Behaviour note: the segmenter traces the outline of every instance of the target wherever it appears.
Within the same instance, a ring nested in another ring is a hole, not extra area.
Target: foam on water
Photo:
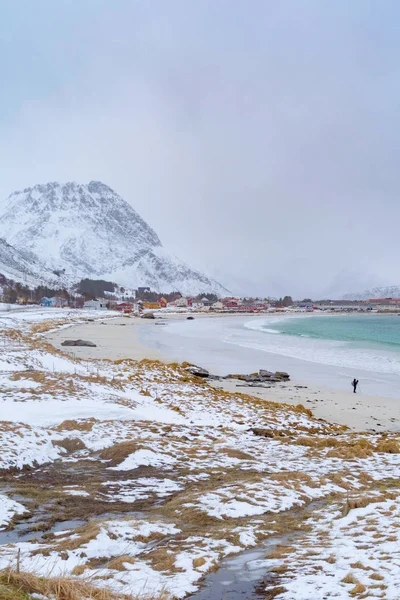
[[[275,319],[270,317],[263,320],[244,322],[244,328],[258,333],[252,337],[243,332],[242,340],[236,334],[233,339],[230,334],[223,339],[227,343],[233,343],[244,347],[321,364],[367,370],[379,373],[387,373],[400,375],[400,318],[397,322],[394,317],[364,315],[366,316],[323,317],[315,316],[293,317]],[[274,325],[279,322],[278,328],[273,329]]]

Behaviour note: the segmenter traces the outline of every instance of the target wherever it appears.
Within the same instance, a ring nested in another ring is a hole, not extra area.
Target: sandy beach
[[[310,383],[306,377],[301,380],[291,378],[291,382],[272,385],[268,388],[246,387],[242,382],[234,380],[217,381],[212,384],[227,391],[241,392],[272,401],[286,403],[294,405],[301,404],[310,409],[316,417],[332,422],[345,425],[356,431],[400,431],[399,401],[394,398],[357,394]],[[47,337],[48,341],[58,348],[82,359],[97,359],[102,358],[114,360],[125,358],[140,360],[145,358],[167,362],[172,362],[176,358],[143,343],[143,333],[152,332],[163,326],[160,321],[121,317],[121,318],[98,320],[77,325],[51,333]],[[93,348],[87,347],[64,347],[60,344],[66,339],[76,339],[81,338],[94,342],[97,346]],[[186,318],[186,315],[168,315],[165,320],[172,322]]]

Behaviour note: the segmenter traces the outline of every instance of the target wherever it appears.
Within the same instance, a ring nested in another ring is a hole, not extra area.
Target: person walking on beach
[[[359,382],[355,377],[352,382],[353,390],[354,393],[356,393],[356,389]]]

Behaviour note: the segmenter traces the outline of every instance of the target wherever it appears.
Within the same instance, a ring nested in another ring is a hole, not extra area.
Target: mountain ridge
[[[345,300],[361,300],[359,301],[367,300],[371,298],[400,298],[400,285],[396,286],[382,286],[376,287],[356,293],[349,293],[344,295],[342,299]]]

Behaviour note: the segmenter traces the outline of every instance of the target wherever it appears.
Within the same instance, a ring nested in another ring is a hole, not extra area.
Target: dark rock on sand
[[[272,372],[267,370],[261,369],[259,371],[259,376],[265,378],[263,377],[267,378],[271,377],[275,374]]]
[[[192,374],[196,376],[204,378],[208,378],[210,377],[210,373],[206,369],[193,365],[190,366],[185,369]]]
[[[287,381],[291,378],[286,372],[273,372],[262,369],[258,373],[246,374],[231,374],[226,376],[227,379],[236,379],[247,383],[253,386],[257,384],[270,383],[275,383]]]
[[[96,344],[90,341],[79,339],[77,340],[64,340],[61,345],[64,346],[79,346],[94,347],[98,346]]]
[[[277,377],[281,379],[288,380],[290,379],[290,377],[288,373],[284,372],[279,372],[279,371],[275,373],[275,377]]]

